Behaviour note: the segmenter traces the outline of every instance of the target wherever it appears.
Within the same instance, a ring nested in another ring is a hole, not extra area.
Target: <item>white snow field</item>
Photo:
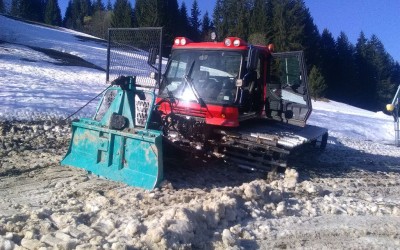
[[[0,97],[0,119],[7,119],[13,118],[20,119],[61,117],[70,114],[106,88],[104,71],[99,70],[92,67],[65,66],[69,64],[59,59],[55,59],[39,51],[40,48],[49,49],[72,55],[87,61],[87,65],[93,64],[104,69],[106,65],[106,43],[97,42],[87,35],[73,31],[29,24],[0,16],[0,42],[0,84],[1,88]],[[93,103],[88,110],[81,114],[86,116],[92,113],[97,103]]]
[[[394,138],[393,119],[381,112],[375,113],[336,102],[313,102],[313,113],[308,123],[328,128],[330,135],[325,152],[304,152],[290,160],[290,168],[271,182],[264,173],[248,172],[228,166],[217,160],[191,159],[175,159],[176,163],[165,164],[165,180],[161,187],[149,192],[93,176],[80,169],[59,166],[59,162],[65,154],[69,143],[70,132],[67,124],[54,124],[53,120],[65,118],[106,88],[104,67],[106,63],[106,45],[90,36],[65,29],[58,29],[21,22],[0,15],[0,249],[257,249],[294,248],[319,249],[400,249],[400,148],[390,145]],[[79,117],[92,115],[97,105],[96,101],[78,113]],[[72,55],[66,62],[56,51]]]

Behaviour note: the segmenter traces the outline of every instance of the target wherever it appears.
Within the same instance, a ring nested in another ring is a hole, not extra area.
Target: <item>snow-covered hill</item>
[[[21,120],[41,118],[64,117],[72,113],[105,88],[106,43],[84,34],[68,30],[30,24],[14,20],[0,15],[0,99],[0,119],[17,119]],[[97,103],[92,103],[88,109],[84,110],[81,116],[90,116]]]
[[[269,183],[263,173],[246,173],[218,162],[204,162],[198,159],[177,160],[177,165],[166,166],[165,176],[166,180],[161,188],[151,191],[146,191],[98,178],[78,169],[61,167],[58,163],[65,153],[69,137],[67,125],[50,126],[37,120],[65,117],[72,113],[105,88],[106,44],[84,34],[68,30],[30,24],[0,16],[0,249],[12,249],[18,246],[33,249],[42,247],[70,249],[143,249],[183,249],[198,248],[202,249],[345,248],[378,249],[400,247],[400,148],[384,144],[394,139],[392,118],[380,112],[376,113],[360,109],[338,102],[313,102],[314,109],[308,123],[328,128],[330,135],[326,151],[319,155],[300,155],[291,164],[291,170]],[[97,103],[91,103],[78,116],[91,116]],[[31,120],[21,123],[10,120]]]

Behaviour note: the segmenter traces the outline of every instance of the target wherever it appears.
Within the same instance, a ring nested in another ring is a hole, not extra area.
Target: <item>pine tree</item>
[[[217,35],[220,39],[224,37],[228,34],[228,22],[226,17],[226,11],[227,13],[226,6],[226,1],[224,0],[217,0],[214,8],[213,17],[213,21]]]
[[[273,41],[273,4],[272,0],[267,0],[266,3],[266,25],[265,29],[268,43],[272,43]]]
[[[253,44],[262,44],[264,45],[268,43],[267,38],[267,27],[268,27],[267,23],[268,19],[267,12],[267,5],[266,1],[262,0],[255,0],[253,5],[252,8],[249,23],[249,42]]]
[[[12,0],[11,7],[10,15],[11,14],[13,16],[20,16],[20,12],[19,5],[20,0]]]
[[[89,8],[85,6],[87,6],[87,2],[84,2],[87,0],[70,0],[67,7],[65,16],[63,22],[64,26],[68,28],[79,30],[83,30],[84,24],[84,20],[85,16],[88,16],[89,12]]]
[[[47,0],[46,6],[45,9],[45,13],[44,22],[47,24],[59,26],[61,26],[62,21],[61,18],[61,11],[58,4],[58,0]]]
[[[400,84],[400,65],[397,61],[393,64],[391,74],[391,78],[393,89],[392,94],[391,92],[391,97],[389,98],[389,102],[386,103],[391,103],[390,101],[392,100],[398,87]]]
[[[94,13],[98,11],[104,11],[105,9],[105,7],[102,1],[103,0],[96,0],[93,5],[93,11]]]
[[[72,5],[72,15],[74,23],[73,25],[74,29],[80,30],[82,28],[83,24],[83,20],[82,13],[83,13],[81,9],[81,1],[79,0],[73,0]]]
[[[391,78],[392,68],[393,70],[394,61],[392,57],[387,53],[382,43],[376,35],[372,35],[368,43],[372,51],[372,59],[371,61],[375,68],[374,77],[376,85],[376,92],[375,105],[372,110],[382,110],[386,104],[390,101],[393,96],[393,93],[396,87]]]
[[[0,13],[4,13],[5,11],[4,3],[3,0],[0,0]]]
[[[200,19],[199,19],[201,14],[197,1],[198,0],[194,0],[192,6],[191,11],[191,15],[189,21],[190,21],[191,31],[191,39],[195,41],[201,40],[200,39],[200,27],[201,29]]]
[[[372,65],[371,56],[371,51],[369,46],[368,41],[363,32],[361,32],[357,41],[355,48],[355,54],[356,74],[357,80],[355,84],[355,88],[361,90],[355,96],[356,105],[362,107],[371,108],[371,106],[367,107],[364,105],[367,103],[373,104],[371,102],[375,97],[375,86],[376,84],[374,78],[374,65]]]
[[[63,26],[69,28],[73,28],[73,24],[72,9],[72,0],[69,0],[65,13],[65,15],[63,21]]]
[[[229,36],[237,36],[247,40],[248,36],[248,32],[249,14],[251,10],[251,0],[239,0],[241,1],[233,0],[217,0],[213,15],[214,25],[218,35],[221,38]]]
[[[112,11],[112,7],[111,0],[108,0],[107,3],[107,9],[108,11]]]
[[[400,84],[400,66],[399,62],[396,61],[393,66],[392,69],[391,74],[391,78],[396,89]]]
[[[81,30],[85,32],[88,32],[88,29],[89,31],[92,24],[92,18],[94,11],[94,7],[92,4],[91,0],[81,0],[81,17],[83,26]]]
[[[309,78],[310,91],[310,95],[316,100],[320,98],[324,97],[327,86],[324,78],[319,69],[315,66],[313,66],[310,73]]]
[[[116,0],[115,4],[114,5],[114,10],[112,15],[112,19],[111,23],[112,27],[124,28],[125,27],[132,27],[132,8],[129,1],[127,0]]]
[[[93,12],[93,6],[91,2],[91,0],[80,0],[81,10],[81,15],[82,17],[91,16]]]
[[[82,28],[83,24],[83,20],[80,0],[70,0],[67,7],[65,16],[64,21],[65,26],[68,28],[80,30]]]
[[[306,18],[301,0],[271,0],[272,16],[271,25],[272,37],[271,37],[277,51],[281,51],[302,50],[304,49],[303,43],[304,39],[305,25],[305,20]]]
[[[161,26],[161,20],[162,20],[159,12],[160,10],[159,0],[136,0],[135,5],[134,11],[135,15],[135,21],[134,19],[135,26],[142,27],[154,27]]]
[[[267,8],[266,1],[264,0],[255,0],[251,11],[251,15],[249,25],[249,31],[250,35],[256,33],[265,34],[266,29],[267,25]]]
[[[356,74],[354,56],[355,50],[353,45],[349,41],[347,35],[342,31],[336,41],[337,59],[335,70],[335,84],[333,88],[334,95],[337,100],[349,103],[354,105],[354,85],[356,81]]]
[[[331,97],[334,95],[331,90],[335,88],[335,72],[334,70],[337,64],[336,49],[336,44],[331,32],[330,33],[328,29],[324,29],[321,36],[320,43],[319,41],[320,47],[320,68],[321,72],[325,79],[327,86],[328,86],[326,94],[327,97]]]
[[[35,21],[40,22],[44,22],[45,3],[45,0],[31,0],[32,5],[31,14],[30,13],[31,19],[29,19]]]
[[[189,19],[188,17],[186,5],[184,1],[183,1],[179,9],[179,16],[178,14],[179,19],[178,23],[179,23],[178,27],[177,36],[188,36],[190,35],[188,31],[190,28]]]
[[[162,21],[164,29],[163,30],[165,43],[167,44],[171,44],[173,43],[173,39],[177,36],[177,32],[178,32],[180,23],[179,22],[179,6],[177,0],[165,0],[164,3],[165,4],[164,8],[165,12],[163,16],[164,21]]]
[[[209,41],[211,40],[210,36],[213,24],[212,23],[209,16],[208,12],[206,11],[203,17],[202,22],[201,39],[203,41]]]
[[[317,27],[314,23],[313,19],[308,9],[305,5],[303,1],[300,1],[301,11],[304,16],[304,34],[302,42],[301,42],[305,55],[307,66],[316,65],[320,65],[320,45],[319,43],[321,38]]]
[[[16,6],[17,6],[18,10],[17,12],[19,17],[32,21],[43,22],[44,18],[44,4],[42,0],[19,0]]]
[[[31,20],[31,14],[32,2],[29,0],[20,0],[19,3],[18,7],[19,11],[19,16],[22,18],[26,19]]]
[[[250,16],[249,13],[251,13],[251,4],[249,0],[243,0],[239,1],[236,1],[234,8],[238,18],[233,24],[234,30],[230,35],[234,35],[243,39],[248,40],[249,30],[250,29],[248,29]],[[233,17],[232,20],[234,20]]]

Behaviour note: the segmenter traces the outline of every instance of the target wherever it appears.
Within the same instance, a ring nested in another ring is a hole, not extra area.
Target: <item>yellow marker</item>
[[[392,112],[393,112],[393,111],[395,107],[393,104],[387,104],[386,107],[387,111]]]

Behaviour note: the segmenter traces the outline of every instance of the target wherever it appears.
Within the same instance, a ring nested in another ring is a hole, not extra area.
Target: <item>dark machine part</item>
[[[166,139],[182,149],[198,155],[206,154],[209,149],[209,140],[213,139],[212,137],[211,130],[212,128],[203,121],[196,119],[192,117],[186,117],[172,113],[171,113],[163,117],[163,132]]]
[[[243,123],[242,127],[234,128],[219,127],[207,125],[203,119],[197,117],[185,116],[173,113],[170,113],[162,117],[164,139],[172,145],[193,155],[203,156],[210,155],[222,158],[229,163],[245,169],[265,171],[283,171],[287,166],[287,160],[290,155],[304,144],[308,144],[317,148],[323,149],[326,145],[328,137],[328,133],[325,129],[314,126],[308,125],[304,127],[288,124],[282,124],[276,121],[267,124],[265,120],[251,120]]]

